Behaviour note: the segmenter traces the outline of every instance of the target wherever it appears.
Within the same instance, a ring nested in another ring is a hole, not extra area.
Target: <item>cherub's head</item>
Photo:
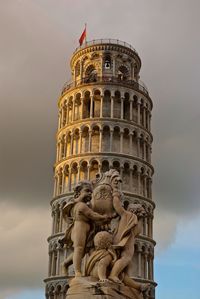
[[[95,247],[97,250],[102,249],[107,249],[111,247],[113,240],[113,236],[109,233],[106,231],[100,231],[102,232],[98,232],[95,236],[94,239],[94,243]]]
[[[91,200],[92,196],[92,191],[93,193],[92,187],[92,183],[91,185],[90,181],[84,180],[78,183],[74,189],[74,198],[76,199],[80,199],[82,201],[87,202]]]

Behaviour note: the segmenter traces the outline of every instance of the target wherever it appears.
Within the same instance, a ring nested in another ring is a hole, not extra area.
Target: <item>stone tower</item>
[[[151,123],[152,102],[147,89],[139,79],[139,74],[141,66],[141,60],[135,49],[127,43],[110,39],[102,39],[88,42],[74,51],[71,60],[71,66],[72,80],[65,84],[58,102],[59,112],[59,122],[57,136],[57,153],[55,167],[55,178],[54,195],[51,202],[52,214],[52,233],[48,239],[49,245],[49,265],[48,276],[46,280],[46,298],[51,299],[65,298],[65,294],[68,287],[66,276],[62,275],[61,265],[63,260],[69,253],[67,249],[60,246],[58,239],[62,237],[65,226],[62,215],[62,209],[73,193],[73,188],[79,180],[86,179],[92,180],[98,172],[104,172],[114,167],[120,172],[123,182],[121,187],[126,199],[132,202],[140,203],[145,206],[148,211],[148,217],[144,218],[142,233],[136,243],[132,271],[129,275],[140,281],[151,282],[153,291],[145,298],[155,298],[154,291],[153,270],[154,250],[155,242],[153,238],[153,213],[155,205],[152,199],[152,184],[153,168],[151,164],[151,146],[152,142]]]

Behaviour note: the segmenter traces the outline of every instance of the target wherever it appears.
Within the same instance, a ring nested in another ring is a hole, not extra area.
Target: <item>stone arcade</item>
[[[55,167],[55,176],[54,195],[51,202],[52,212],[52,235],[48,238],[49,246],[49,263],[48,278],[45,279],[47,299],[94,298],[98,299],[109,298],[134,298],[155,299],[155,284],[153,277],[154,242],[153,238],[153,213],[155,205],[152,199],[152,184],[153,168],[151,164],[151,146],[152,142],[151,121],[152,102],[147,89],[139,79],[141,64],[140,58],[136,51],[129,44],[111,39],[106,40],[102,39],[89,42],[76,49],[71,59],[72,81],[65,84],[58,102],[59,112],[59,122],[57,136],[57,153]],[[81,234],[76,224],[76,212],[80,207],[87,210],[86,217],[82,219]],[[80,196],[83,184],[87,187],[88,196]],[[127,256],[126,249],[129,253],[128,257],[122,266],[120,259]],[[111,180],[113,173],[118,179],[117,183]],[[125,239],[119,237],[125,230]],[[125,217],[130,217],[130,222],[124,221]],[[80,238],[85,238],[83,243],[79,244]],[[125,246],[128,242],[133,246]]]

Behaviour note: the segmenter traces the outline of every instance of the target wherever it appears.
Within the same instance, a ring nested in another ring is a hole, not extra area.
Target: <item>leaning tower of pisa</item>
[[[102,39],[88,42],[74,51],[71,60],[71,81],[66,83],[63,88],[58,102],[59,116],[57,136],[57,151],[55,167],[55,176],[54,195],[51,201],[52,215],[52,230],[51,235],[48,239],[49,245],[49,262],[48,277],[45,281],[46,285],[46,299],[64,299],[68,286],[67,277],[63,276],[61,266],[64,259],[69,253],[67,248],[60,246],[58,241],[63,235],[66,225],[63,220],[62,209],[73,193],[73,188],[80,179],[94,179],[97,173],[106,171],[113,167],[118,170],[122,178],[122,190],[127,200],[144,205],[148,211],[148,216],[143,219],[143,226],[142,233],[136,241],[132,272],[128,274],[136,280],[144,282],[150,282],[153,290],[145,297],[155,299],[153,267],[155,241],[153,239],[153,213],[155,205],[152,199],[152,184],[153,168],[151,164],[151,146],[152,142],[151,121],[152,101],[144,84],[139,80],[140,76],[141,60],[135,49],[127,43],[110,39]],[[73,276],[73,268],[68,273]]]

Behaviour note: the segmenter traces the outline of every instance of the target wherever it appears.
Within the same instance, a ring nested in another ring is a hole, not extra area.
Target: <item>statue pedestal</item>
[[[91,277],[77,277],[79,278],[74,278],[69,282],[69,286],[70,286],[67,292],[66,299],[112,299],[110,298],[117,299],[143,299],[143,295],[138,291],[134,289],[128,287],[122,284],[118,284],[110,281],[106,282],[100,282]]]

